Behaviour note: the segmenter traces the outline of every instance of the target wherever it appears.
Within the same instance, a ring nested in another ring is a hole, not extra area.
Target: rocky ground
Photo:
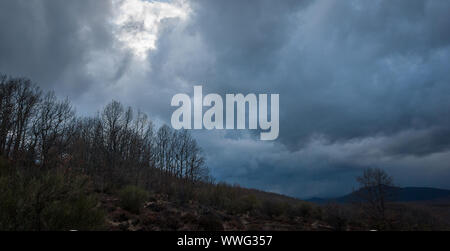
[[[112,196],[102,195],[101,200],[102,205],[107,213],[107,230],[116,231],[193,231],[197,230],[202,231],[218,231],[222,230],[229,231],[265,231],[269,230],[278,231],[301,230],[307,230],[318,231],[331,230],[333,228],[322,222],[298,217],[293,219],[281,216],[274,218],[246,214],[242,215],[231,215],[226,212],[203,206],[195,202],[191,202],[181,206],[171,202],[165,196],[156,196],[145,204],[139,214],[134,214],[119,207],[118,199]]]

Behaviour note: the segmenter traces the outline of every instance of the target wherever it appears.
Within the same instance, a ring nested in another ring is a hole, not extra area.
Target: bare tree
[[[61,101],[58,100],[53,92],[49,92],[39,104],[37,115],[34,120],[32,127],[33,138],[33,146],[37,152],[40,165],[49,168],[54,167],[61,159],[62,155],[66,154],[67,148],[73,136],[75,125],[75,113],[68,99]]]
[[[363,175],[356,178],[360,186],[358,191],[355,193],[357,201],[361,204],[363,210],[371,222],[377,227],[381,228],[385,227],[386,221],[386,215],[387,203],[392,200],[395,189],[393,186],[393,179],[383,170],[379,168],[369,168],[363,171]]]
[[[93,177],[95,183],[103,190],[111,185],[132,184],[149,186],[150,176],[158,173],[158,178],[153,178],[153,182],[164,175],[162,182],[169,182],[175,178],[194,182],[205,179],[207,172],[201,150],[188,131],[176,131],[164,124],[155,134],[154,126],[147,115],[139,111],[135,113],[131,107],[125,108],[120,102],[112,101],[95,117],[87,118],[78,118],[68,99],[59,100],[53,92],[42,94],[38,87],[29,80],[20,78],[11,78],[0,74],[0,155],[16,163],[20,160],[29,167],[42,167],[47,170],[54,169],[73,169]]]
[[[40,101],[41,92],[38,87],[31,83],[31,81],[23,78],[8,78],[5,76],[0,76],[0,155],[3,155],[8,158],[18,160],[19,158],[23,160],[26,155],[27,145],[29,142],[29,137],[30,123],[35,114],[37,105]]]

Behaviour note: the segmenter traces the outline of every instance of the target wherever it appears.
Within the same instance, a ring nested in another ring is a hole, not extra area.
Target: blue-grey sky
[[[402,186],[430,186],[450,189],[450,1],[446,0],[325,0],[311,1],[289,0],[278,1],[260,0],[184,0],[162,1],[128,0],[1,0],[0,5],[0,72],[12,75],[29,77],[45,89],[52,89],[61,97],[69,96],[80,114],[92,115],[113,98],[147,112],[158,123],[169,123],[173,109],[170,105],[171,97],[178,93],[193,93],[193,85],[203,85],[204,93],[280,93],[280,138],[275,142],[261,142],[252,132],[202,131],[193,132],[207,156],[207,163],[217,180],[300,197],[331,196],[347,193],[355,186],[354,178],[366,167],[381,167],[393,176],[396,183]]]

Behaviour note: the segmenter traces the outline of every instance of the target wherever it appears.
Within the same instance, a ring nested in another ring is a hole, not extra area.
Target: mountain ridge
[[[446,201],[450,201],[450,190],[446,189],[435,188],[429,187],[391,187],[392,191],[391,191],[394,195],[390,201],[395,202],[416,202],[435,201],[439,201],[441,200]],[[339,203],[349,203],[353,202],[358,201],[356,194],[359,190],[339,197],[329,198],[312,197],[304,201],[320,204],[324,204],[332,202]]]

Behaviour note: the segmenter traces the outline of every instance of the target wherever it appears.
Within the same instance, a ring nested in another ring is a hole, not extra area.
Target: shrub
[[[239,198],[234,200],[230,199],[227,204],[227,211],[230,213],[234,214],[238,214],[253,213],[254,212],[260,208],[260,202],[256,196],[252,194],[248,195],[245,195]]]
[[[288,216],[293,217],[299,217],[308,218],[313,217],[313,208],[311,204],[304,202],[306,203],[297,203],[289,207],[287,212]]]
[[[44,217],[48,219],[47,222],[51,227],[49,229],[78,230],[97,230],[101,229],[104,217],[104,213],[100,210],[91,210],[96,207],[97,203],[93,196],[83,196],[81,197],[69,202],[62,202],[58,201],[51,203],[47,209],[43,213]]]
[[[262,210],[262,213],[270,217],[276,217],[282,215],[286,210],[286,205],[282,203],[275,201],[269,200],[267,200],[263,202],[261,210]]]
[[[27,175],[17,170],[5,172],[4,165],[0,174],[0,215],[0,230],[15,231],[41,231],[92,230],[100,230],[104,225],[104,213],[97,206],[97,200],[90,192],[89,183],[87,177],[65,173],[49,172],[39,172],[35,175]]]
[[[134,186],[127,186],[120,190],[119,192],[120,206],[124,209],[128,211],[133,213],[138,214],[143,206],[144,202],[149,198],[149,193],[145,190],[141,188]]]
[[[326,222],[336,231],[342,231],[346,230],[348,224],[348,220],[349,218],[348,213],[345,209],[345,208],[337,204],[332,203],[325,206],[325,222]]]
[[[210,213],[204,215],[199,218],[199,226],[200,230],[207,231],[222,231],[224,230],[223,226],[222,221],[219,216]]]

